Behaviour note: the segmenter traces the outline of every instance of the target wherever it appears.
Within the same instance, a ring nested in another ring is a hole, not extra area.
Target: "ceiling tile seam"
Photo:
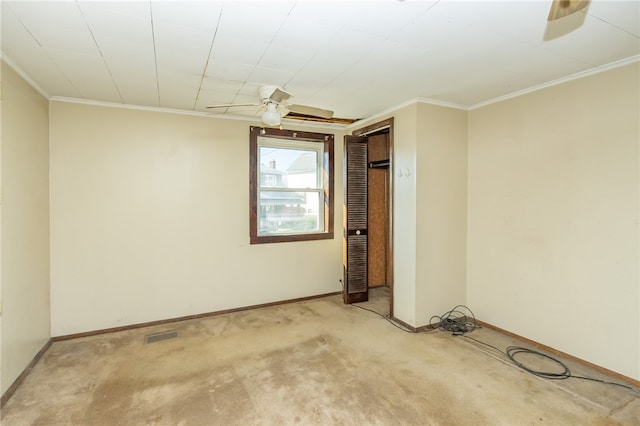
[[[284,85],[285,88],[291,81],[295,80],[297,73],[306,68],[317,56],[319,52],[317,50],[306,63],[297,69],[295,73]],[[349,70],[345,70],[345,71],[339,74],[332,79],[323,86],[319,86],[313,93],[307,97],[312,98],[332,83],[338,78]],[[362,57],[352,64],[352,66],[356,64],[365,59],[366,55],[365,53]],[[438,3],[441,1],[437,0],[436,3],[423,12],[425,13]],[[339,27],[341,31],[341,29],[347,27],[347,25],[343,25]],[[383,41],[390,41],[389,37],[385,37]],[[288,15],[292,12],[295,7],[295,4],[289,12]],[[418,20],[415,17],[411,22]],[[278,32],[281,30],[279,28]]]
[[[602,66],[594,67],[591,69],[583,71],[548,82],[533,86],[485,101],[471,105],[466,109],[472,110],[513,98],[529,93],[535,92],[543,89],[561,84],[606,71],[634,63],[640,61],[640,55],[634,55],[634,56],[613,62]]]
[[[424,15],[428,14],[435,7],[442,1],[440,0],[436,0],[433,4],[426,9],[421,12],[413,17],[409,22],[412,24],[414,24]],[[396,0],[399,1],[401,0]]]
[[[318,54],[318,53],[317,49],[316,52],[301,66],[296,70],[292,77],[287,80],[283,86],[285,89],[289,83],[294,80],[297,74],[304,69],[315,59]],[[319,89],[309,96],[311,97],[318,93]]]
[[[546,46],[549,46],[543,42],[540,46],[544,51],[567,58],[591,67],[594,68],[598,68],[598,65],[588,62],[563,52],[559,52],[551,48]],[[633,38],[640,39],[639,37],[621,28],[616,26],[601,18],[595,15],[587,13],[583,11],[578,11],[586,16],[594,18],[608,25],[633,37]],[[537,87],[536,85],[531,87]],[[491,103],[491,100],[487,101]],[[527,90],[526,88],[522,90]]]
[[[362,62],[370,53],[374,49],[370,49],[362,53],[362,54],[350,67],[337,75],[331,80],[324,85],[318,88],[310,97],[314,96],[337,80],[343,75],[349,71],[352,67]],[[426,14],[430,12],[433,8],[441,2],[441,0],[437,0],[433,4],[423,11],[422,10],[421,14]],[[386,37],[380,37],[385,41],[396,42],[388,36]],[[419,16],[416,16],[408,22],[415,23],[419,18]],[[363,34],[368,35],[368,32],[361,32]],[[348,27],[347,25],[340,27],[341,28]],[[356,28],[355,32],[360,32]],[[366,118],[362,118],[361,120],[368,119]],[[304,67],[300,68],[303,69]]]
[[[192,110],[196,111],[196,107],[198,103],[200,94],[201,94],[206,77],[209,64],[214,45],[220,25],[222,17],[223,12],[223,8],[220,8],[217,21],[216,26],[211,42],[209,50],[207,57],[198,87]]]
[[[362,62],[370,53],[373,49],[370,49],[362,53],[362,54],[350,67],[337,75],[332,79],[324,85],[318,88],[310,97],[314,96],[330,85],[337,80],[346,73],[354,66]],[[433,4],[423,11],[422,10],[421,14],[425,14],[431,11],[435,6],[439,4],[441,0],[436,0]],[[458,104],[450,104],[445,102],[442,106],[451,106],[455,108],[459,108]],[[386,37],[380,37],[385,41],[390,41],[396,43],[388,36]],[[408,22],[414,23],[420,18],[416,16]],[[369,118],[368,117],[365,117],[358,121],[364,120]],[[294,75],[289,81],[293,80],[295,77]],[[306,65],[311,62],[311,60],[305,64]],[[363,34],[368,34],[367,32],[363,32]],[[304,69],[304,66],[300,68],[300,69]],[[345,25],[340,28],[346,27]],[[406,102],[412,102],[411,100]],[[466,108],[465,106],[460,108]],[[385,111],[389,111],[386,108]],[[357,32],[361,31],[355,30]],[[374,115],[378,115],[378,113]]]
[[[552,54],[574,61],[592,68],[594,68],[598,67],[598,65],[581,59],[573,56],[566,53],[554,51],[543,46],[542,45],[542,49]]]
[[[26,25],[11,8],[9,4],[5,3],[9,11],[16,19],[25,30],[33,39],[43,51],[48,58],[57,66],[60,72],[71,86],[75,89],[77,93],[82,94],[82,91],[77,88],[67,74],[64,72],[62,67],[54,60],[46,49],[42,44]],[[0,46],[0,53],[3,59],[24,79],[42,95],[49,99],[50,95],[41,87],[18,66],[16,62],[12,60],[9,56],[4,53]]]
[[[590,14],[587,12],[585,14],[601,21],[602,22],[607,24],[614,28],[615,28],[637,39],[640,39],[640,35],[637,35],[630,32],[606,20],[595,15]]]
[[[85,24],[98,51],[115,89],[121,102],[124,103],[124,99],[116,82],[114,78],[111,70],[102,51],[88,22],[78,2],[78,0],[76,0],[75,4]]]
[[[330,86],[342,76],[344,75],[356,65],[363,61],[370,53],[374,49],[372,48],[362,52],[359,58],[354,61],[349,67],[345,69],[321,87],[315,92],[316,94],[326,88]],[[343,96],[347,98],[347,95]]]
[[[592,67],[597,67],[597,65],[595,64],[590,63],[566,53],[555,50],[553,48],[547,47],[548,45],[543,42],[543,43],[539,45],[542,50],[552,54],[555,55],[573,60],[579,63]]]
[[[160,86],[158,67],[157,52],[156,44],[155,29],[153,15],[153,8],[151,4],[151,0],[149,0],[150,23],[153,49],[154,59],[154,63],[156,82],[156,86],[157,98],[158,106],[162,105],[161,101]]]
[[[251,77],[259,66],[267,51],[282,29],[288,18],[295,7],[295,3],[293,3],[286,15],[286,16],[282,21],[270,40],[269,41],[266,46],[260,57],[256,62],[256,64],[243,83],[245,84],[250,81]],[[236,98],[240,93],[240,88],[236,94]]]
[[[317,56],[319,52],[317,50],[306,63],[300,67],[298,69],[290,79],[284,83],[284,89],[291,81],[295,80],[296,76],[299,72],[307,67]],[[312,93],[307,97],[312,98],[323,89],[327,85],[319,87]],[[297,2],[293,4],[293,5],[287,14],[287,18],[293,12],[297,4]],[[346,26],[342,24],[339,28],[340,30]],[[278,31],[278,34],[284,24],[284,21]]]
[[[49,53],[44,47],[43,49],[46,55],[51,61],[58,69],[62,75],[72,88],[73,87],[76,91],[76,92],[83,96],[87,96],[85,95],[84,95],[82,90],[75,85],[73,81],[67,74],[64,70],[64,69]]]
[[[33,34],[27,26],[14,11],[13,11],[8,3],[5,3],[5,4],[7,8],[25,30],[34,40],[38,45],[39,47],[44,48],[43,44],[39,41],[37,37]]]
[[[34,40],[51,62],[55,64],[60,72],[71,86],[79,93],[83,92],[76,87],[60,65],[53,58],[42,44],[29,29],[27,26],[11,9],[8,4],[5,4],[10,12],[25,30]],[[11,67],[33,87],[41,94],[50,99],[50,95],[41,87],[19,67],[17,63],[13,60],[0,48],[0,52],[6,63],[9,58]]]

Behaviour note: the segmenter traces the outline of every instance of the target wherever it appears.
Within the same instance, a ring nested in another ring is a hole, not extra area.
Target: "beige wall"
[[[56,336],[164,319],[339,291],[341,274],[342,132],[328,131],[335,134],[336,237],[332,240],[255,245],[249,245],[249,122],[62,102],[52,102],[51,114],[52,334]],[[327,128],[305,128],[326,133]]]
[[[369,126],[387,119],[393,117],[394,121],[393,147],[391,168],[393,192],[393,263],[394,287],[393,308],[395,317],[411,325],[415,325],[416,311],[415,299],[416,287],[416,240],[415,235],[416,219],[416,190],[415,173],[406,176],[406,169],[415,170],[417,135],[417,104],[413,104],[394,111],[386,115],[356,123],[349,128],[348,132]],[[400,170],[404,171],[402,177],[398,176]]]
[[[418,327],[428,324],[431,316],[440,314],[458,304],[465,302],[466,264],[467,111],[422,103],[414,103],[383,116],[354,125],[351,129],[362,128],[390,117],[394,118],[394,139],[392,168],[394,197],[393,212],[394,285],[394,316],[410,325]]]
[[[431,317],[448,311],[455,306],[466,302],[467,174],[467,111],[422,103],[418,103],[418,136],[416,170],[417,191],[416,196],[416,252],[417,264],[415,301],[416,305],[416,325],[421,326],[429,323]]]
[[[482,320],[636,379],[640,379],[639,209],[640,65],[636,63],[471,111],[469,117],[468,303]]]
[[[49,112],[48,101],[39,94],[9,67],[2,63],[1,149],[2,153],[1,182],[1,256],[0,269],[2,312],[1,390],[3,394],[20,374],[50,337],[49,263],[49,205],[48,130]]]

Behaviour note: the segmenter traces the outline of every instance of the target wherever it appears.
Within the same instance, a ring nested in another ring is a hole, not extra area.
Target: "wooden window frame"
[[[250,186],[250,200],[249,204],[250,210],[250,244],[255,244],[333,239],[334,235],[334,135],[330,134],[267,128],[250,126],[250,174],[249,178]],[[324,156],[322,160],[323,169],[324,203],[324,231],[320,232],[279,235],[258,235],[259,205],[258,201],[259,171],[258,138],[262,136],[277,139],[293,141],[301,141],[322,143]]]

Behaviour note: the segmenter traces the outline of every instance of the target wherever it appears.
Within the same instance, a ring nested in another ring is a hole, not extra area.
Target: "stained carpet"
[[[557,381],[543,380],[514,367],[490,349],[444,332],[414,334],[402,332],[375,314],[342,304],[337,296],[164,325],[54,343],[2,410],[2,425],[335,425],[640,425],[640,402],[637,395],[625,389],[572,379]],[[474,330],[473,336],[496,345],[514,344],[509,338],[491,330]],[[385,314],[388,294],[381,288],[373,293],[373,301],[362,305]],[[179,337],[146,344],[143,336],[169,330],[178,330]],[[579,366],[570,365],[581,373],[598,375]]]

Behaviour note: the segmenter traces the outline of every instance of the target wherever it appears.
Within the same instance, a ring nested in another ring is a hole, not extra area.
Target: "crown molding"
[[[427,98],[416,98],[415,101],[421,103],[449,108],[463,110],[468,110],[468,106],[463,105],[451,102],[443,101]]]
[[[413,98],[374,114],[370,116],[359,120],[349,125],[344,130],[349,130],[356,129],[362,126],[363,123],[384,117],[400,109],[416,104],[420,103],[443,107],[463,110],[467,110],[467,107],[459,104],[427,98]]]
[[[640,55],[636,55],[631,57],[620,60],[601,66],[596,67],[583,71],[545,83],[534,86],[505,95],[477,103],[468,107],[467,110],[472,110],[520,96],[564,83],[583,78],[589,76],[627,65],[640,61]]]
[[[640,55],[634,55],[634,56],[613,62],[602,66],[596,67],[548,82],[517,91],[468,106],[427,98],[414,98],[401,103],[350,124],[345,130],[351,130],[361,127],[363,123],[386,116],[400,109],[417,103],[421,103],[469,111],[513,98],[550,87],[613,69],[634,63],[640,61]]]
[[[4,62],[23,79],[35,90],[41,95],[47,99],[47,101],[51,99],[50,95],[43,89],[33,80],[5,53],[0,50],[0,61]]]

